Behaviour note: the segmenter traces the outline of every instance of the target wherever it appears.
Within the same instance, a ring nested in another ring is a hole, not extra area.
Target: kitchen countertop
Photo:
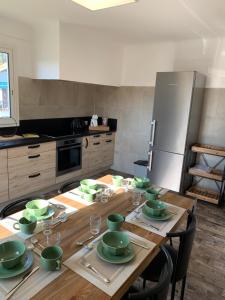
[[[66,138],[64,137],[54,137],[46,135],[44,135],[37,138],[20,138],[20,139],[0,141],[0,149],[4,149],[23,146],[29,145],[42,143],[54,141],[62,139]],[[85,131],[79,134],[73,136],[76,137],[82,137],[87,136],[101,134],[114,132],[112,131]],[[73,138],[72,134],[71,137],[72,138]]]

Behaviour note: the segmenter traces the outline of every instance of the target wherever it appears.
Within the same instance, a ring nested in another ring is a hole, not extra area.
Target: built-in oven
[[[56,164],[57,166],[56,175],[58,176],[77,170],[81,169],[82,165],[82,139],[80,138],[65,138],[65,139],[57,141],[56,146],[57,144],[57,160]]]

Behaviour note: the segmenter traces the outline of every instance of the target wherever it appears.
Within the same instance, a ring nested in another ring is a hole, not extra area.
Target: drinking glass
[[[91,215],[90,218],[90,230],[91,234],[95,235],[99,234],[101,226],[101,216],[94,214],[95,215]]]
[[[103,191],[102,196],[101,202],[103,203],[107,203],[110,198],[113,194],[113,190],[109,188],[107,188]]]
[[[46,243],[48,247],[49,243],[50,236],[52,233],[51,225],[51,221],[49,220],[47,220],[43,222],[43,234],[46,238]]]
[[[132,205],[135,206],[139,206],[142,198],[142,194],[140,192],[134,191],[132,193]]]
[[[123,186],[126,192],[127,192],[132,189],[132,179],[127,178],[123,180]]]
[[[57,232],[53,233],[49,236],[48,241],[48,246],[51,246],[60,245],[61,241],[61,234],[60,232]]]

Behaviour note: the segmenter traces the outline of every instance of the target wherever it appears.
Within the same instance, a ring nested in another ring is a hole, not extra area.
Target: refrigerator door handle
[[[155,133],[156,120],[153,120],[151,123],[151,130],[150,143],[149,141],[150,146],[153,146],[154,145],[154,141]]]
[[[152,169],[152,161],[153,151],[149,151],[151,152],[148,152],[149,156],[149,164],[147,168],[150,172]]]

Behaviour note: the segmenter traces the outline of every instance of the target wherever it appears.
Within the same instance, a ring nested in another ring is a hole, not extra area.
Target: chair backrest
[[[71,181],[73,182],[68,182],[64,184],[59,188],[58,193],[61,194],[73,189],[73,188],[77,188],[75,187],[79,186],[79,181]]]
[[[177,281],[181,279],[186,275],[190,258],[194,239],[196,230],[196,218],[194,213],[189,211],[187,223],[187,227],[185,231],[179,233],[180,241],[177,259],[176,264],[174,267],[174,276],[176,280]]]
[[[14,201],[15,202],[10,203],[2,208],[0,212],[0,219],[3,219],[8,216],[19,211],[24,209],[27,202],[31,201],[32,199],[36,199],[34,197],[31,199],[32,198],[27,198]]]
[[[164,263],[161,270],[160,277],[158,282],[155,286],[151,288],[147,288],[137,293],[129,294],[128,295],[128,299],[131,300],[166,300],[167,298],[170,283],[172,275],[173,269],[173,265],[171,257],[167,250],[164,246],[160,246],[162,254],[163,252],[164,258]]]

